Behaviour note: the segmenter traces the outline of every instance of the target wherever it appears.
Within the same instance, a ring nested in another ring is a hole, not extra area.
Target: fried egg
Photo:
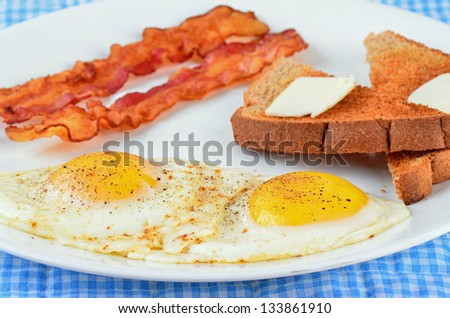
[[[119,255],[135,259],[175,263],[218,262],[235,263],[278,259],[323,252],[367,239],[405,220],[410,214],[404,204],[384,200],[367,194],[349,182],[337,176],[318,172],[295,172],[272,178],[253,174],[241,169],[224,169],[202,165],[194,166],[173,161],[163,166],[153,165],[139,157],[125,153],[95,153],[78,157],[63,165],[30,171],[0,174],[0,222],[10,227],[71,246],[94,252]]]

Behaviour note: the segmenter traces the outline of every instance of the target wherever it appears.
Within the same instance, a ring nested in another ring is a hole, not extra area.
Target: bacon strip
[[[148,28],[144,30],[142,41],[123,46],[115,44],[111,47],[110,55],[105,59],[99,59],[89,62],[76,62],[72,70],[67,70],[57,74],[34,79],[22,85],[5,89],[0,89],[0,115],[8,125],[23,122],[35,116],[47,114],[84,99],[92,97],[104,97],[112,95],[124,85],[130,73],[138,76],[152,73],[157,69],[170,63],[178,63],[188,60],[196,53],[201,57],[225,43],[226,39],[232,35],[245,36],[258,36],[268,33],[268,26],[256,19],[252,12],[243,13],[226,6],[220,6],[203,15],[188,19],[179,26],[166,29]]]
[[[78,142],[91,139],[102,129],[127,130],[136,128],[142,124],[153,121],[160,113],[170,108],[179,101],[200,99],[212,90],[227,86],[234,82],[251,77],[260,72],[266,66],[281,57],[289,56],[307,47],[307,45],[294,30],[287,30],[278,34],[269,34],[258,40],[248,43],[234,43],[226,44],[208,54],[202,64],[194,68],[184,68],[172,75],[167,83],[153,88],[145,93],[129,93],[118,100],[109,108],[105,107],[100,101],[89,101],[86,110],[76,106],[71,106],[47,115],[43,119],[41,123],[22,127],[8,127],[6,131],[10,139],[17,141],[26,141],[44,137],[57,136],[66,141]]]

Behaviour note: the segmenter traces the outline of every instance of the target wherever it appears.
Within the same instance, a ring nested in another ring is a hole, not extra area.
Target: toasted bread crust
[[[441,123],[445,136],[445,142],[446,148],[450,148],[450,120],[449,116],[442,118],[442,123]]]
[[[450,179],[450,149],[443,149],[445,150],[435,151],[431,152],[427,155],[430,160],[432,168],[432,180],[433,184],[440,183]]]
[[[432,193],[432,184],[439,183],[450,179],[450,149],[443,149],[443,150],[427,152],[409,152],[391,153],[387,155],[388,165],[393,177],[393,181],[399,198],[404,201],[407,205],[417,202]]]
[[[304,122],[293,119],[288,120],[284,119],[282,124],[268,116],[252,116],[245,112],[245,107],[241,107],[233,115],[231,119],[235,140],[242,146],[279,152],[292,153],[296,152],[303,153],[329,154],[364,153],[410,151],[423,151],[431,149],[441,149],[446,147],[446,141],[450,138],[448,132],[444,133],[441,123],[443,119],[442,115],[411,119],[381,120],[357,120],[336,122],[330,121]],[[270,135],[271,144],[269,148],[266,141]]]
[[[259,116],[252,117],[247,114],[243,115],[243,109],[242,107],[235,112],[231,118],[235,139],[240,145],[247,148],[268,150],[273,152],[290,153],[298,152],[307,153],[323,153],[323,144],[325,133],[327,127],[327,123],[300,123],[293,120],[287,120],[282,124],[274,122],[271,117]]]
[[[407,205],[409,205],[419,201],[430,194],[432,191],[432,171],[431,162],[427,156],[423,155],[404,152],[392,153],[388,154],[388,165],[391,172],[398,197]]]

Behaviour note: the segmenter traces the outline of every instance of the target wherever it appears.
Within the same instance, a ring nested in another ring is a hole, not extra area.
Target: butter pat
[[[445,73],[434,78],[418,88],[408,97],[407,102],[412,103],[419,104],[428,106],[446,113],[450,113],[450,73]]]
[[[313,118],[333,107],[353,90],[356,84],[354,76],[346,77],[300,77],[293,81],[272,103],[265,111],[266,116],[274,116],[285,117],[292,116],[299,117],[310,114]]]

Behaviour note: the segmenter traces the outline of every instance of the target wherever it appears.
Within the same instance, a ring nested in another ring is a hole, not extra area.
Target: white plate
[[[141,1],[107,1],[79,7],[55,13],[20,24],[0,32],[1,53],[0,64],[0,87],[15,85],[34,77],[70,68],[75,60],[89,60],[107,55],[110,45],[114,42],[124,44],[138,39],[145,26],[167,27],[178,24],[188,16],[197,15],[225,2],[237,9],[255,11],[258,17],[269,24],[273,32],[294,27],[310,45],[308,50],[295,56],[299,60],[336,75],[354,74],[359,83],[368,85],[368,66],[365,62],[365,50],[362,43],[367,34],[390,29],[434,47],[450,52],[450,26],[414,14],[393,8],[361,1],[278,1],[275,6],[274,1],[197,1],[167,0],[163,2]],[[410,207],[413,214],[411,220],[368,241],[322,254],[285,260],[239,265],[179,265],[153,264],[96,254],[66,247],[1,226],[0,231],[0,249],[12,254],[46,264],[83,272],[119,277],[166,281],[227,281],[269,278],[313,272],[356,263],[393,253],[427,241],[450,231],[450,188],[448,182],[435,186],[432,196]],[[233,139],[229,118],[237,107],[241,105],[245,85],[239,85],[210,95],[201,102],[184,103],[161,116],[158,120],[131,133],[130,139],[142,141],[146,146],[149,139],[154,141],[155,156],[161,155],[161,142],[171,140],[177,132],[184,141],[191,132],[203,143],[209,140],[216,140],[227,146]],[[103,134],[91,141],[79,144],[62,143],[56,139],[22,143],[12,143],[2,133],[0,137],[0,164],[2,171],[26,170],[64,162],[80,154],[102,150],[103,143],[109,140],[119,140],[123,147],[123,136],[118,133]],[[286,168],[284,158],[274,157],[277,164],[272,166],[263,160],[250,169],[272,175],[301,169],[327,171],[344,177],[368,192],[391,199],[397,200],[383,156],[346,156],[350,167],[323,165],[309,168],[303,164]],[[177,67],[172,67],[145,78],[132,81],[115,98],[127,91],[143,90],[165,81],[168,74]],[[249,159],[237,146],[232,151],[232,166],[239,166],[241,159]],[[202,148],[195,148],[196,159],[201,159]],[[135,146],[130,152],[138,152]]]

